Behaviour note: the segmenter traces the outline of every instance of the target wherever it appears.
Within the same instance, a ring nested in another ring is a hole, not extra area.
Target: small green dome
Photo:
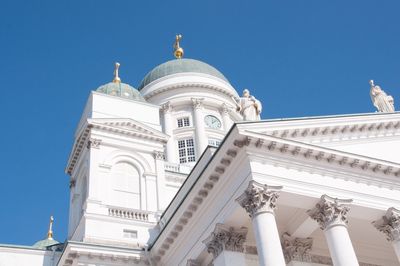
[[[33,245],[34,248],[41,249],[45,249],[49,246],[56,245],[54,244],[58,244],[60,243],[52,238],[47,238],[42,240],[41,240],[37,242]]]
[[[121,96],[119,97],[126,98],[141,101],[145,101],[145,100],[138,90],[127,84],[119,82],[111,82],[106,84],[99,87],[96,91],[110,95],[117,96]]]
[[[147,74],[142,81],[138,88],[140,90],[152,82],[163,77],[174,74],[178,73],[193,72],[211,75],[212,76],[217,77],[229,83],[225,76],[215,68],[201,61],[196,60],[192,59],[187,59],[177,59],[166,62],[156,67]]]

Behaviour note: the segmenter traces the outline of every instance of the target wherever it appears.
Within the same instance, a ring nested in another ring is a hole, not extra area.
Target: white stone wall
[[[0,266],[55,266],[60,256],[60,252],[53,253],[52,251],[47,251],[28,248],[18,247],[13,247],[0,247]]]

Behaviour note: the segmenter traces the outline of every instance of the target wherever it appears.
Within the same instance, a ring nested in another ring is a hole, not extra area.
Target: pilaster
[[[295,238],[291,237],[289,233],[284,233],[282,236],[282,246],[286,263],[293,261],[308,262],[312,262],[312,259],[310,253],[309,253],[312,247],[313,241],[313,239],[308,237],[309,238]]]
[[[196,143],[195,141],[196,149],[196,159],[198,159],[208,145],[208,141],[207,136],[205,130],[204,116],[203,109],[203,104],[204,98],[191,98],[193,106],[194,128],[195,126],[196,134]]]
[[[244,252],[244,244],[247,235],[248,229],[244,227],[238,228],[230,227],[226,225],[222,224],[216,224],[215,229],[208,238],[203,241],[207,248],[208,253],[212,254],[214,261],[214,265],[242,265],[245,261],[244,254],[237,254]]]

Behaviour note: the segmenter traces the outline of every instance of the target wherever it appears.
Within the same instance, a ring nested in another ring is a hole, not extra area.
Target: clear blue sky
[[[0,112],[3,116],[0,137],[0,243],[25,244],[29,245],[45,237],[49,214],[55,215],[55,238],[63,242],[66,237],[69,199],[68,176],[63,173],[73,142],[73,134],[90,91],[112,80],[113,63],[118,60],[122,65],[120,71],[123,81],[136,87],[147,72],[157,65],[172,58],[172,44],[176,33],[182,33],[185,57],[202,60],[218,68],[239,92],[246,87],[263,102],[263,118],[277,118],[371,112],[375,111],[370,101],[368,80],[372,79],[395,98],[395,104],[400,107],[400,15],[400,1],[334,1],[320,0],[296,1],[137,1],[32,1],[2,0],[0,11],[0,81],[1,87]]]

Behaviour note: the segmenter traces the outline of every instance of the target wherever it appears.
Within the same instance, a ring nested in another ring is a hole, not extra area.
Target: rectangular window
[[[189,119],[189,117],[185,117],[177,119],[177,123],[179,128],[182,127],[186,127],[190,126]]]
[[[194,143],[193,139],[187,139],[183,140],[179,140],[178,142],[179,160],[180,163],[194,162],[195,160],[195,156]]]
[[[219,147],[221,143],[221,141],[219,140],[213,139],[209,139],[208,142],[209,145],[215,147]]]
[[[123,231],[123,237],[126,238],[132,238],[136,239],[137,237],[137,231],[133,230],[129,230],[125,229]]]

